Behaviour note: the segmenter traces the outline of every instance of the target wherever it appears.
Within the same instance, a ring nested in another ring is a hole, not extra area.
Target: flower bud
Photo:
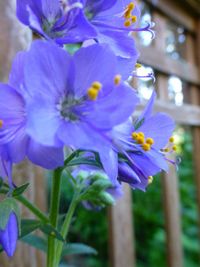
[[[16,247],[18,236],[18,222],[16,214],[12,211],[9,216],[5,229],[0,229],[0,243],[2,246],[8,257],[12,257],[13,256],[16,249]]]

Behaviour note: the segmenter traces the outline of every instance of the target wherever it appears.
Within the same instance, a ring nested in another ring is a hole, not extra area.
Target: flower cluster
[[[65,154],[65,148],[69,147],[74,150],[92,151],[99,159],[101,170],[105,172],[110,182],[108,192],[115,197],[117,190],[122,190],[121,186],[122,182],[128,183],[133,188],[144,190],[152,180],[152,176],[163,170],[167,170],[168,152],[165,148],[172,134],[174,127],[174,122],[170,117],[162,113],[152,114],[152,109],[155,97],[154,92],[143,113],[137,118],[133,120],[132,115],[139,101],[136,90],[129,85],[127,80],[137,65],[139,54],[136,48],[132,32],[147,31],[153,35],[150,23],[142,28],[137,27],[140,15],[136,1],[122,0],[17,0],[17,15],[19,20],[41,36],[41,40],[34,41],[28,51],[18,53],[13,63],[8,83],[0,85],[0,176],[8,180],[11,188],[15,187],[12,178],[12,165],[20,162],[26,157],[35,164],[48,169],[53,169],[64,166]],[[71,56],[65,49],[65,44],[80,44],[80,49]],[[94,167],[87,167],[92,171]]]

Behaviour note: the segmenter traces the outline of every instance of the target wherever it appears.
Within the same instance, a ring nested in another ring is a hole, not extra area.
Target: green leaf
[[[37,249],[46,253],[47,251],[47,242],[44,238],[36,236],[37,235],[30,234],[26,236],[21,239],[21,241]]]
[[[3,185],[3,180],[0,176],[0,189]]]
[[[21,186],[13,190],[12,195],[14,197],[18,196],[24,193],[27,188],[28,188],[29,184],[30,183],[25,183],[27,184],[24,184]]]
[[[23,219],[21,222],[21,233],[20,238],[22,238],[27,235],[40,228],[42,223],[40,222],[42,221],[31,219]]]
[[[18,206],[15,200],[14,199],[9,197],[10,198],[7,198],[0,203],[0,229],[4,230],[5,229],[11,212],[14,212],[16,214],[18,221],[19,227],[20,225],[20,211]],[[20,229],[19,230],[20,232]]]
[[[49,224],[44,224],[46,225],[42,224],[44,225],[40,226],[40,230],[44,233],[48,235],[50,235],[63,242],[65,242],[65,241],[62,236],[53,226]]]
[[[71,244],[67,243],[69,244],[65,244],[63,249],[62,256],[71,255],[89,254],[97,255],[98,254],[96,250],[86,245],[78,243],[69,243]]]
[[[83,158],[79,158],[75,159],[71,161],[67,164],[67,168],[68,167],[79,165],[83,165],[81,164],[93,166],[101,168],[102,166],[97,162],[95,160]]]
[[[137,119],[134,123],[134,129],[136,130],[140,128],[144,122],[145,120],[143,117],[142,119],[138,121]]]

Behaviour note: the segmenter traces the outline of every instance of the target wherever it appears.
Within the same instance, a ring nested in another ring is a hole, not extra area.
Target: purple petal
[[[75,70],[76,76],[75,81],[76,97],[82,97],[94,81],[98,81],[103,84],[108,83],[114,81],[114,77],[117,73],[117,68],[116,70],[117,62],[116,56],[113,53],[108,46],[101,46],[96,44],[85,48],[80,49],[74,56],[73,58],[75,66]]]
[[[47,169],[54,169],[58,167],[60,167],[64,165],[64,157],[63,148],[56,148],[44,146],[37,143],[32,139],[31,139],[29,143],[27,154],[27,157],[35,164]]]
[[[97,34],[95,27],[89,23],[82,11],[83,10],[79,10],[79,14],[75,17],[74,25],[68,29],[66,25],[66,29],[67,30],[63,29],[65,33],[61,36],[63,37],[55,38],[56,43],[60,44],[61,45],[71,43],[76,43],[93,38],[94,38],[98,35]]]
[[[91,109],[86,116],[86,120],[90,120],[91,124],[98,128],[105,129],[109,129],[116,125],[123,123],[133,112],[138,102],[138,99],[134,90],[130,87],[122,83],[117,86],[110,84],[103,86],[102,91],[102,97],[99,93],[99,98],[91,105]],[[89,107],[89,102],[88,105]]]
[[[100,150],[99,148],[99,155],[103,166],[106,173],[110,179],[112,183],[114,186],[118,184],[117,178],[118,174],[118,156],[116,152],[111,148],[107,146],[102,146]]]
[[[51,105],[51,103],[45,102],[41,99],[37,98],[35,98],[33,102],[28,106],[28,114],[27,129],[27,133],[34,139],[38,142],[42,144],[47,146],[51,146],[60,147],[61,145],[57,138],[57,132],[62,122],[60,115],[56,109],[56,105]]]
[[[28,91],[30,95],[35,95],[40,98],[48,99],[50,101],[55,101],[55,98],[58,98],[64,95],[64,94],[71,86],[71,81],[73,78],[73,67],[70,55],[62,49],[51,43],[43,41],[35,41],[32,45],[30,50],[27,54],[25,68],[24,72],[25,74],[25,84]]]
[[[163,113],[156,113],[155,115],[147,119],[145,117],[145,120],[141,127],[137,130],[144,132],[146,138],[150,137],[154,139],[154,143],[152,147],[156,149],[160,149],[165,147],[168,142],[169,139],[172,134],[175,127],[175,124],[171,117]]]
[[[14,212],[11,212],[8,221],[6,228],[4,230],[0,230],[0,242],[8,257],[12,257],[13,256],[16,249],[17,242],[18,236],[18,227],[17,218]]]
[[[132,66],[131,72],[134,68],[137,61],[139,57],[139,54],[136,48],[134,40],[132,36],[130,36],[125,32],[116,31],[107,29],[102,27],[98,27],[99,33],[98,37],[98,41],[101,43],[105,43],[109,44],[112,49],[117,56],[120,56],[124,58],[128,58],[130,59],[130,63]]]
[[[116,2],[118,0],[95,0],[97,1],[91,0],[86,0],[85,3],[86,1],[85,6],[85,8],[94,14],[98,13],[111,8]]]

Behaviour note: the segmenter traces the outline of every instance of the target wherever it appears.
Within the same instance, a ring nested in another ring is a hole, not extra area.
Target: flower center
[[[79,120],[79,115],[77,109],[77,107],[81,105],[82,101],[83,100],[77,100],[72,97],[68,96],[69,97],[62,98],[57,106],[57,108],[62,118],[65,118],[63,119],[71,121],[75,121]]]
[[[145,139],[145,134],[142,132],[133,132],[131,135],[133,140],[136,141],[137,144],[141,145],[142,149],[145,151],[149,151],[154,143],[154,139],[150,137],[146,138]]]

